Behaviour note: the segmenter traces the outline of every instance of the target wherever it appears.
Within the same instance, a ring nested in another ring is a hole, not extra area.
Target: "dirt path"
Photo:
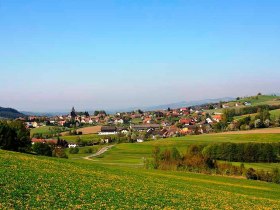
[[[109,149],[113,147],[115,145],[108,145],[110,146],[106,146],[101,149],[97,152],[88,156],[84,157],[83,158],[83,159],[90,160],[92,160],[90,158],[99,156],[100,155],[104,153]]]

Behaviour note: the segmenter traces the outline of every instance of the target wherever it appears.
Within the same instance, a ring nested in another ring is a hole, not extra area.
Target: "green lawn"
[[[280,203],[280,188],[277,184],[226,177],[218,176],[213,176],[183,172],[152,170],[147,170],[139,168],[129,168],[97,164],[93,161],[50,158],[4,151],[0,149],[0,209],[116,209],[120,208],[125,209],[217,209],[279,209]]]

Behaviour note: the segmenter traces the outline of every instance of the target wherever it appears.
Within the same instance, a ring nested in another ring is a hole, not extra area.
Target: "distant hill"
[[[42,116],[51,117],[56,116],[69,114],[69,112],[33,112],[25,111],[21,111],[21,113],[22,113],[29,116]]]
[[[8,108],[0,107],[0,118],[4,118],[13,119],[20,117],[24,117],[27,115],[24,115],[24,114],[20,112],[15,109],[11,108]]]
[[[217,103],[221,101],[226,102],[230,101],[235,100],[235,98],[229,97],[223,97],[225,98],[209,99],[200,100],[190,101],[185,101],[174,103],[167,104],[163,105],[153,106],[143,108],[143,110],[154,110],[167,109],[168,107],[172,109],[184,107],[186,107],[200,105],[211,103]]]
[[[172,109],[186,107],[200,105],[211,103],[217,103],[221,101],[226,102],[231,101],[236,99],[232,97],[222,97],[224,98],[209,99],[190,101],[184,101],[173,103],[160,105],[150,106],[142,107],[144,106],[126,108],[122,109],[108,110],[106,110],[106,112],[111,113],[119,112],[123,112],[135,110],[140,109],[145,111],[149,111],[160,110],[171,108]]]

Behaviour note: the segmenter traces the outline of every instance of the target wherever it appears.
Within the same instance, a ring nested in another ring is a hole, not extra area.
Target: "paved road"
[[[92,160],[90,158],[99,156],[100,155],[104,153],[109,149],[113,147],[115,145],[108,145],[110,146],[106,146],[101,149],[97,152],[91,155],[84,157],[83,158],[88,160]]]

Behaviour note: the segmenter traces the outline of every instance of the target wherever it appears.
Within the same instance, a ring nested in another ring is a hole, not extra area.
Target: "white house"
[[[69,143],[68,146],[68,148],[76,148],[78,145],[75,143]]]
[[[244,105],[247,106],[251,106],[251,103],[249,102],[244,102]]]
[[[213,121],[209,118],[206,119],[206,120],[208,124],[213,123]]]

